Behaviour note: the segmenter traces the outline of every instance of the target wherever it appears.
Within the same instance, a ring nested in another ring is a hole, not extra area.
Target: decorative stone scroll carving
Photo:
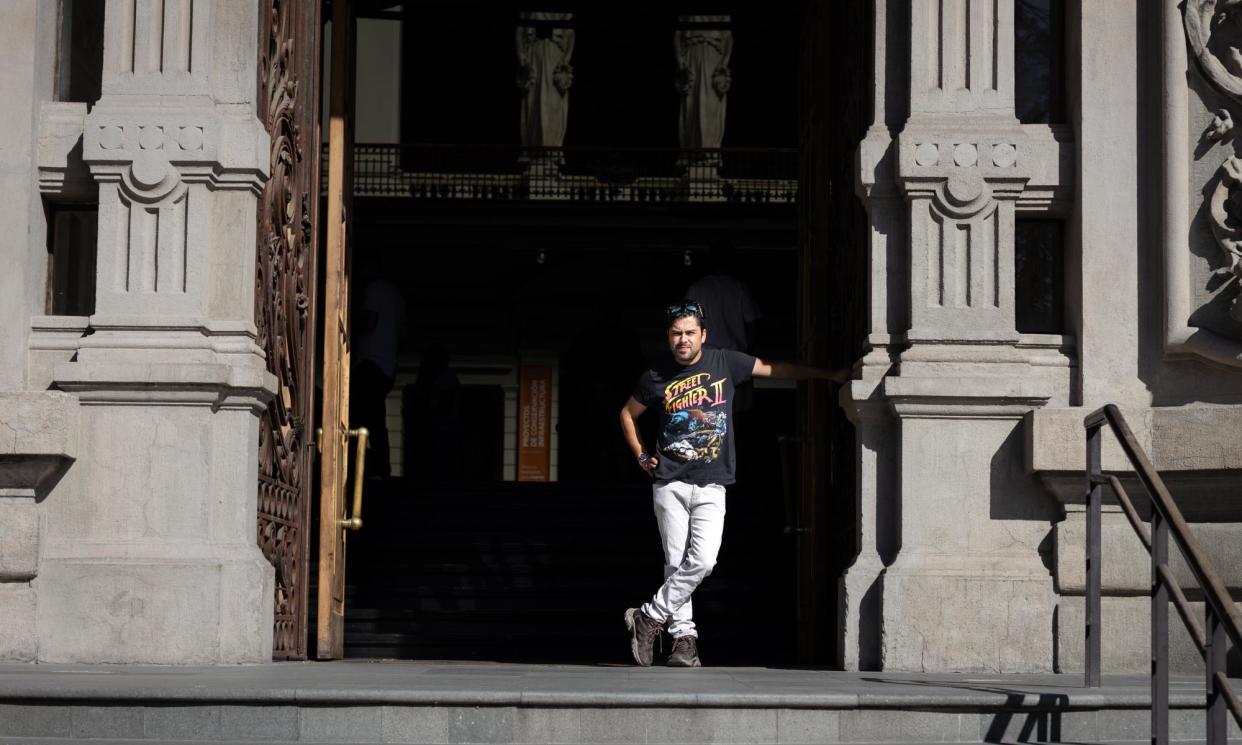
[[[1209,142],[1222,142],[1228,139],[1232,136],[1234,125],[1231,113],[1226,109],[1220,109],[1214,117],[1211,126],[1204,132],[1204,139]]]
[[[1185,0],[1183,17],[1186,35],[1200,69],[1211,84],[1234,101],[1242,103],[1242,16],[1238,12],[1242,4],[1239,0]]]
[[[1242,159],[1232,155],[1221,166],[1218,172],[1217,183],[1212,192],[1209,203],[1209,217],[1213,235],[1225,256],[1227,264],[1221,271],[1242,280]],[[1234,297],[1229,314],[1235,321],[1242,322],[1242,298]]]

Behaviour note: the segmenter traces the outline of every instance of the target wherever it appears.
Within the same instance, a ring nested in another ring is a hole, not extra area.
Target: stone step
[[[131,745],[145,742],[141,740],[122,739],[32,738],[4,739],[4,745]],[[254,745],[255,740],[188,740],[176,741],[177,745]],[[861,741],[854,743],[836,743],[832,745],[944,745],[941,741],[924,740],[916,742],[883,742]],[[1150,739],[1142,740],[1102,740],[1078,745],[1150,745]],[[1007,739],[988,741],[987,745],[1019,745],[1038,742],[1034,740]],[[298,745],[306,741],[290,740],[261,740],[266,745]],[[1170,738],[1170,743],[1203,743],[1203,737],[1184,739]],[[651,740],[648,745],[685,745],[684,741],[673,741]],[[352,741],[316,741],[317,745],[352,745]],[[425,745],[462,745],[445,740],[443,743],[429,743]],[[750,739],[736,742],[749,743]]]
[[[925,743],[1096,743],[1110,741],[1138,742],[1149,727],[1148,711],[1127,709],[1048,712],[1023,709],[977,712],[890,709],[848,710],[772,708],[674,707],[471,706],[462,703],[439,706],[334,706],[242,704],[110,705],[106,702],[53,703],[0,706],[0,741],[7,745],[20,742],[231,743],[235,742],[446,743],[885,743],[909,745]],[[1180,742],[1203,741],[1202,712],[1175,710],[1171,719],[1171,739]]]
[[[0,743],[122,742],[133,743],[333,742],[364,743],[860,743],[1135,742],[1146,740],[1149,724],[1148,680],[1140,677],[1107,678],[1102,689],[1084,689],[1078,676],[881,673],[762,668],[705,668],[696,670],[600,665],[519,665],[426,662],[344,663],[290,663],[224,668],[190,668],[123,666],[0,665]],[[1196,678],[1183,678],[1171,685],[1171,735],[1179,743],[1203,740],[1202,683]]]

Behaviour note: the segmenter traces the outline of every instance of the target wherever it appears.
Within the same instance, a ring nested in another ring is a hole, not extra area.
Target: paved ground
[[[442,662],[394,662],[346,661],[327,663],[288,663],[227,667],[169,667],[117,665],[0,665],[0,701],[63,700],[69,699],[277,703],[525,706],[754,707],[843,709],[864,708],[954,708],[1029,707],[1062,710],[1107,706],[1124,708],[1149,706],[1148,678],[1137,676],[1107,676],[1101,689],[1084,689],[1080,675],[859,673],[805,669],[743,668],[707,668],[695,670],[617,666],[572,666]],[[1202,706],[1202,683],[1197,677],[1173,679],[1170,698],[1175,707]]]

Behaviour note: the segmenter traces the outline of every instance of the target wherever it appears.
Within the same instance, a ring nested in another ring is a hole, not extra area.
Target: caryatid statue
[[[676,84],[681,94],[679,129],[680,144],[683,149],[720,148],[724,134],[727,94],[731,81],[729,65],[732,48],[732,32],[728,28],[730,15],[693,15],[679,17],[679,22],[684,26],[675,32],[674,44],[678,68]]]
[[[558,21],[571,21],[571,13],[523,12],[519,18],[536,22],[529,25],[518,24],[516,32],[516,47],[519,63],[517,84],[523,91],[521,114],[521,139],[523,145],[534,147],[563,147],[567,123],[568,107],[568,91],[572,84],[573,72],[569,62],[573,51],[575,33],[572,28],[559,28],[554,23]]]

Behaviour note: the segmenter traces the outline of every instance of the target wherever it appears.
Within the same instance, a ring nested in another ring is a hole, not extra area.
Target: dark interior
[[[530,350],[555,354],[559,379],[558,476],[551,484],[504,481],[503,391],[495,385],[461,384],[453,422],[420,411],[416,384],[402,392],[403,475],[367,483],[366,528],[348,539],[345,651],[346,657],[606,663],[628,663],[622,611],[645,601],[662,581],[662,555],[647,482],[623,443],[616,417],[641,369],[667,355],[662,310],[709,268],[707,247],[725,237],[739,250],[734,272],[753,292],[763,313],[753,353],[775,359],[797,359],[807,299],[800,272],[825,270],[806,259],[808,251],[844,250],[811,235],[797,202],[599,204],[591,201],[450,200],[420,195],[355,198],[353,258],[377,257],[385,274],[400,287],[407,315],[401,369],[416,377],[419,361],[434,343],[446,351],[456,376],[469,379],[482,358],[516,360]],[[799,636],[800,605],[820,605],[822,621],[835,605],[836,576],[849,547],[827,547],[826,539],[851,534],[853,501],[824,494],[813,518],[819,558],[809,561],[798,512],[802,479],[796,454],[802,396],[792,383],[756,387],[753,409],[737,413],[738,482],[731,490],[720,564],[694,597],[703,655],[711,664],[768,665],[831,661],[835,626],[821,622],[812,646]],[[821,107],[810,127],[805,87],[826,73],[809,74],[807,48],[829,43],[828,32],[812,35],[803,25],[833,14],[830,36],[848,46],[852,61],[833,76],[833,95],[856,95],[847,78],[866,58],[857,41],[861,14],[825,3],[813,12],[801,3],[734,4],[734,77],[724,146],[787,151],[780,178],[806,180],[806,149],[836,128],[856,141],[865,123],[858,100],[840,109],[850,120],[835,120]],[[593,3],[574,6],[579,42],[567,145],[612,149],[618,162],[651,163],[642,150],[677,146],[670,18],[704,10],[660,5]],[[470,172],[472,146],[516,145],[518,98],[511,79],[514,8],[480,4],[405,3],[403,36],[405,81],[436,58],[438,44],[474,50],[452,81],[421,79],[419,96],[440,96],[467,88],[474,92],[432,117],[403,102],[402,140],[439,145],[434,159],[446,170]],[[819,313],[859,307],[858,260],[825,277]],[[806,360],[847,365],[862,342],[855,317],[830,323],[842,337]],[[848,453],[837,451],[815,466],[833,472],[833,493],[852,493]],[[852,188],[851,167],[840,152],[819,173],[843,196]],[[857,202],[842,199],[831,218],[859,221]],[[823,432],[834,437],[849,425],[834,416]],[[402,156],[405,169],[426,169],[427,162]],[[655,413],[644,420],[648,440],[654,439]],[[860,236],[856,225],[840,232],[846,243]]]

